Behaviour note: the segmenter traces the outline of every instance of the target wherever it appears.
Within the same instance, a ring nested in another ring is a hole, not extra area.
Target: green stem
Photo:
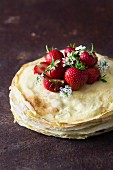
[[[50,52],[50,48],[46,45],[46,51],[49,52]]]
[[[94,44],[92,43],[91,51],[93,54],[94,50]]]

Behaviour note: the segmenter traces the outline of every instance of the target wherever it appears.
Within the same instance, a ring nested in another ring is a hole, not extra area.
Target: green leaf
[[[60,60],[56,60],[54,63],[55,66],[59,65],[57,64],[60,63]]]
[[[106,82],[108,81],[103,78],[107,75],[105,73],[102,77],[102,75],[100,76],[100,80],[105,83]]]
[[[105,73],[101,78],[105,77],[106,75]]]
[[[51,79],[48,81],[53,82],[54,82],[54,79]]]
[[[56,60],[55,62],[53,57],[52,60],[52,61],[50,65],[46,68],[45,72],[49,72],[49,74],[51,70],[55,69],[56,66],[57,68],[57,66],[60,62],[60,60]]]
[[[86,67],[84,67],[86,66],[81,63],[83,62],[80,62],[79,58],[76,58],[76,62],[75,67],[79,69],[80,70],[85,70]]]
[[[100,80],[105,83],[108,82],[106,80],[101,78]]]
[[[85,66],[81,63],[76,63],[75,67],[79,69],[80,70],[85,70]]]

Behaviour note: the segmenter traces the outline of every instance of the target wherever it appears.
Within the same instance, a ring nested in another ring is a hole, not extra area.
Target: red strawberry
[[[88,84],[92,84],[97,81],[99,80],[100,76],[100,71],[96,68],[89,68],[84,71],[86,71],[88,75],[88,79],[86,83]]]
[[[70,85],[73,90],[78,90],[85,84],[88,79],[88,76],[86,72],[82,70],[80,70],[76,68],[70,68],[66,70],[65,75],[65,81]]]
[[[65,83],[64,84],[64,80],[53,79],[45,78],[43,80],[43,84],[46,89],[53,92],[58,92],[60,89],[60,87],[64,87]]]
[[[49,65],[47,62],[41,62],[40,65],[36,65],[34,68],[34,74],[40,74],[44,72],[45,70]]]
[[[58,65],[52,68],[50,68],[52,69],[45,74],[51,78],[56,79],[63,79],[64,77],[65,69],[62,65],[60,62]]]
[[[53,50],[52,50],[46,54],[46,62],[50,64],[52,61],[53,58],[55,62],[57,60],[63,61],[62,60],[63,56],[64,57],[62,53],[63,52],[58,51],[60,50],[55,49]]]
[[[64,51],[65,58],[67,55],[67,53],[72,53],[70,52],[75,51],[75,48],[71,47],[67,47]]]
[[[97,64],[97,57],[96,56],[94,57],[87,52],[82,52],[80,56],[80,60],[85,66],[90,67],[95,66],[93,65]]]
[[[52,61],[50,65],[49,65],[45,71],[45,74],[49,77],[53,79],[63,79],[64,78],[65,68],[63,67],[61,62],[59,61],[61,60],[56,60],[55,62],[53,58]]]

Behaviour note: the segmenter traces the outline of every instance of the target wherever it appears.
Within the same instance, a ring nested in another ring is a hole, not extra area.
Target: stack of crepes
[[[113,129],[113,60],[103,56],[97,54],[98,60],[105,58],[110,64],[109,69],[106,74],[106,78],[107,82],[105,83],[98,81],[91,85],[85,84],[83,88],[78,91],[73,91],[72,95],[68,97],[63,97],[58,93],[51,92],[47,90],[43,87],[42,82],[38,83],[37,82],[34,76],[33,71],[34,66],[44,60],[44,58],[41,58],[32,62],[26,64],[22,66],[13,79],[12,83],[10,87],[10,98],[11,110],[14,116],[15,122],[22,126],[27,127],[27,128],[46,135],[60,137],[65,138],[69,138],[84,139],[90,136],[97,135],[109,131]]]

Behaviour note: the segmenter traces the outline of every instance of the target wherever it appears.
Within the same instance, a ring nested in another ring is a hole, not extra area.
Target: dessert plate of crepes
[[[51,49],[46,46],[45,56],[41,58],[31,62],[24,64],[16,74],[13,79],[10,88],[10,94],[9,94],[11,109],[14,117],[14,121],[18,123],[19,125],[43,134],[50,136],[73,139],[84,139],[88,137],[101,134],[113,130],[113,60],[105,56],[99,54],[95,52],[93,44],[90,50],[83,45],[75,46],[75,44],[72,44],[62,50],[55,49]]]

